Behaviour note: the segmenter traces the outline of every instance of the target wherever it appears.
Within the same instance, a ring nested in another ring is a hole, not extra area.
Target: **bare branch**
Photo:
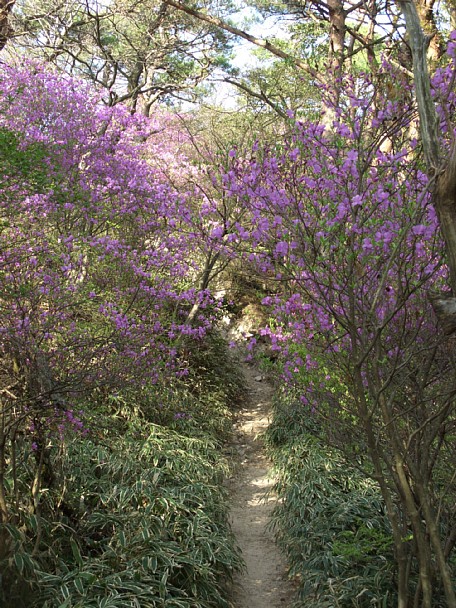
[[[282,118],[287,119],[287,114],[282,109],[267,96],[263,90],[260,90],[260,92],[255,91],[244,83],[234,80],[228,77],[223,79],[224,82],[231,84],[235,86],[246,93],[250,96],[260,100],[269,106]]]

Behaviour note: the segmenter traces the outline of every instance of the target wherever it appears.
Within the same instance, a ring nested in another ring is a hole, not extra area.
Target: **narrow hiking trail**
[[[248,389],[248,398],[244,406],[240,409],[235,427],[235,436],[234,447],[239,456],[239,465],[230,484],[232,503],[230,516],[232,528],[242,552],[247,571],[235,577],[232,600],[234,608],[277,608],[290,606],[293,595],[292,584],[287,580],[285,560],[274,541],[273,535],[267,528],[271,513],[276,503],[276,496],[268,494],[274,483],[270,470],[271,464],[267,458],[262,440],[259,435],[265,431],[269,423],[273,390],[254,366],[244,364],[243,368]]]

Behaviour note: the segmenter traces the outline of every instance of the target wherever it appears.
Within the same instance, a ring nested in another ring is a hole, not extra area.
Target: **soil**
[[[230,483],[232,506],[230,515],[232,528],[246,565],[246,570],[235,577],[232,600],[234,608],[289,608],[294,594],[291,582],[287,578],[285,561],[274,541],[273,534],[268,528],[271,513],[278,500],[271,492],[274,481],[261,437],[269,423],[273,390],[266,380],[256,368],[248,364],[243,364],[248,390],[248,399],[244,406],[240,409],[235,427],[235,439],[233,447],[239,458],[239,465]]]

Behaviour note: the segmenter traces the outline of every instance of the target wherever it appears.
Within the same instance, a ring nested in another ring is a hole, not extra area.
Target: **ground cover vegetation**
[[[232,5],[195,6],[174,0],[157,3],[58,3],[42,1],[37,12],[35,3],[19,2],[11,20],[11,3],[1,7],[2,46],[16,29],[17,40],[1,69],[0,127],[1,213],[0,222],[1,323],[0,538],[3,603],[30,606],[227,606],[223,582],[241,564],[226,524],[226,505],[221,483],[225,465],[219,444],[242,383],[215,328],[228,306],[224,299],[226,270],[250,277],[270,322],[251,343],[268,340],[268,356],[276,362],[279,387],[275,419],[267,437],[279,474],[278,491],[283,500],[272,521],[299,587],[298,605],[418,608],[455,607],[455,423],[454,292],[456,288],[454,87],[456,47],[452,4],[414,3],[251,3],[261,15],[274,15],[287,22],[285,39],[261,40],[228,21]],[[205,90],[197,87],[209,73],[241,90],[237,115],[223,121],[224,109],[171,112],[156,102],[200,98]],[[226,53],[233,35],[260,47],[261,67],[233,70]]]
[[[320,440],[312,422],[303,414],[298,395],[287,393],[277,397],[274,420],[267,433],[267,442],[279,479],[275,488],[281,500],[273,514],[271,525],[289,562],[289,573],[298,587],[296,605],[301,606],[310,603],[314,606],[392,606],[396,604],[394,554],[391,529],[377,484],[348,462],[337,449],[329,447]]]

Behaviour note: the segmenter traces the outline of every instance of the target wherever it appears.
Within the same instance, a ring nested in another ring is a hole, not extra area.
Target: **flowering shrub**
[[[195,288],[198,267],[193,254],[198,233],[191,230],[194,210],[187,194],[179,194],[164,169],[176,147],[155,131],[167,122],[161,116],[151,121],[132,116],[121,107],[107,108],[86,84],[54,74],[38,64],[19,68],[1,67],[0,128],[0,374],[2,407],[0,413],[0,603],[43,606],[61,605],[159,605],[191,606],[228,605],[224,582],[242,565],[227,524],[226,495],[218,483],[226,469],[217,440],[227,426],[229,398],[239,389],[239,378],[229,364],[229,374],[224,374],[224,346],[208,333],[219,310],[208,291]]]
[[[413,117],[412,97],[406,83],[401,83],[401,95],[390,102],[368,76],[346,79],[343,103],[336,110],[332,129],[317,124],[297,122],[292,136],[274,148],[256,148],[250,159],[232,157],[232,166],[220,177],[226,194],[238,207],[248,209],[249,223],[225,225],[217,231],[225,246],[235,244],[262,275],[277,283],[276,291],[264,300],[277,322],[262,332],[270,337],[272,349],[283,355],[283,377],[300,399],[318,434],[378,482],[390,521],[398,570],[398,595],[403,603],[414,588],[406,564],[412,555],[418,559],[420,582],[427,599],[432,592],[426,582],[434,577],[435,592],[440,580],[448,591],[448,556],[442,551],[451,538],[451,502],[445,498],[452,481],[445,472],[454,455],[446,439],[454,417],[455,379],[451,341],[440,335],[427,295],[430,289],[445,286],[447,274],[436,214],[430,202],[431,184],[422,170]],[[429,557],[432,553],[438,562],[439,577],[430,571]],[[379,78],[394,77],[393,68],[385,63]],[[440,75],[434,86],[453,81]],[[446,103],[451,93],[440,90],[439,95]],[[414,546],[403,541],[412,534]],[[429,529],[435,530],[431,539],[426,535]]]
[[[179,351],[183,342],[202,338],[211,324],[212,314],[203,312],[213,304],[209,292],[196,290],[192,284],[191,237],[178,229],[189,221],[190,213],[185,197],[172,188],[145,159],[143,142],[154,131],[154,124],[129,114],[124,108],[105,108],[98,97],[86,84],[59,76],[34,63],[19,69],[2,65],[0,76],[2,95],[0,99],[1,200],[0,205],[0,274],[3,287],[0,296],[0,332],[1,372],[5,405],[3,426],[6,439],[13,441],[19,429],[26,430],[39,463],[50,433],[59,438],[65,428],[84,430],[84,422],[78,412],[81,395],[126,386],[140,386],[186,374],[185,365],[180,362]],[[191,307],[197,303],[200,314],[190,324],[187,320]],[[3,519],[8,517],[5,500],[1,505]]]

